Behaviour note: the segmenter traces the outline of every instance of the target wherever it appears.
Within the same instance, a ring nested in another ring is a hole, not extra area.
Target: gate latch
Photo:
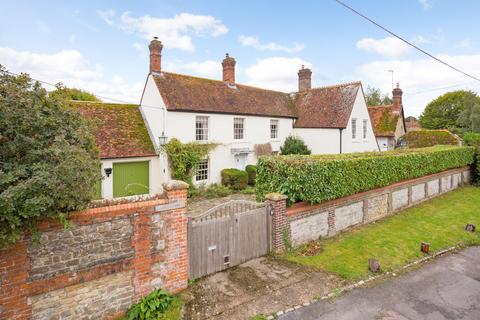
[[[209,246],[208,249],[210,251],[214,251],[216,249],[216,245],[211,245],[213,246]]]

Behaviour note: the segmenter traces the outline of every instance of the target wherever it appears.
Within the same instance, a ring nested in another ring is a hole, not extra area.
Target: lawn
[[[382,271],[394,270],[409,262],[413,261],[424,256],[420,251],[420,245],[422,241],[431,243],[430,249],[431,253],[456,245],[480,245],[480,235],[478,231],[474,233],[464,231],[465,224],[472,223],[480,228],[480,188],[468,187],[461,188],[382,220],[341,234],[333,238],[319,241],[322,250],[318,255],[310,256],[301,256],[302,247],[284,255],[286,259],[325,271],[334,273],[344,278],[351,279],[360,279],[369,275],[368,266],[368,258],[378,259],[381,265]]]

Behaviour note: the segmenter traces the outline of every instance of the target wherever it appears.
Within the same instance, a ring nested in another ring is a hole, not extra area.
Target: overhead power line
[[[480,79],[464,71],[463,71],[456,67],[438,58],[424,50],[400,36],[366,16],[348,5],[343,2],[339,0],[334,0],[339,4],[363,18],[385,31],[395,37],[407,44],[426,55],[431,58],[444,65],[462,74],[479,82],[480,82]]]

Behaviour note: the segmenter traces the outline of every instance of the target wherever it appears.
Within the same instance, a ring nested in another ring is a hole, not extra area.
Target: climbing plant
[[[170,162],[171,174],[173,179],[185,181],[190,185],[193,186],[192,179],[201,160],[205,158],[212,149],[216,147],[216,144],[212,143],[198,143],[196,142],[184,143],[173,137],[163,148],[163,151],[168,155]]]

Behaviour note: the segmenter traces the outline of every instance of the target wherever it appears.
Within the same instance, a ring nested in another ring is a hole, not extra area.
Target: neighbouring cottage
[[[414,131],[422,130],[421,124],[420,123],[418,119],[412,116],[410,116],[405,119],[406,126],[406,130],[407,132]]]
[[[372,122],[373,128],[380,151],[384,151],[393,150],[397,144],[399,138],[406,133],[406,129],[402,98],[402,91],[397,82],[397,86],[392,91],[393,95],[392,104],[388,105],[372,106],[368,106],[368,111]]]
[[[136,195],[161,193],[163,189],[161,184],[167,180],[163,170],[164,167],[152,142],[138,105],[120,104],[96,102],[72,102],[71,106],[87,118],[93,120],[95,141],[99,149],[99,154],[102,166],[101,170],[103,178],[97,189],[97,198],[108,199]]]
[[[314,154],[329,154],[368,151],[378,151],[378,146],[373,132],[361,82],[355,82],[326,87],[311,88],[311,70],[303,67],[298,71],[299,87],[298,92],[288,93],[264,89],[238,84],[235,80],[235,59],[227,54],[222,63],[223,71],[223,81],[202,78],[162,71],[161,58],[163,44],[155,37],[150,43],[150,69],[140,103],[140,108],[153,142],[157,148],[169,138],[176,138],[183,142],[213,142],[219,145],[200,164],[193,182],[208,184],[221,182],[220,171],[225,168],[233,168],[244,169],[246,165],[256,163],[258,154],[254,153],[257,145],[270,144],[273,153],[278,153],[286,137],[292,135],[302,138]],[[169,176],[166,155],[160,154],[160,162],[163,172],[159,179],[165,179]]]

